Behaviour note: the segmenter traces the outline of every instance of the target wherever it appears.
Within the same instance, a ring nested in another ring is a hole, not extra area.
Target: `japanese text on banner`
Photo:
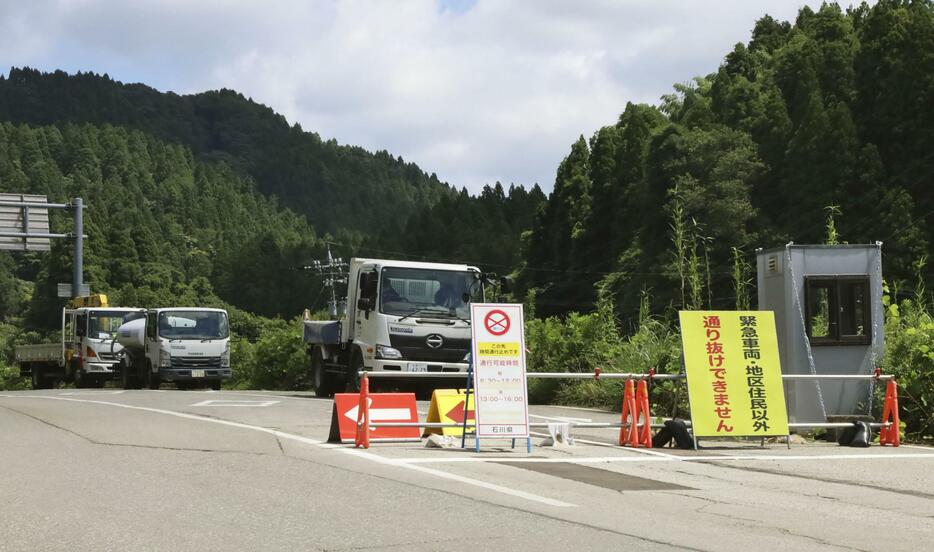
[[[787,419],[773,312],[768,311],[681,311],[680,318],[694,434],[700,437],[719,436],[764,436],[788,434]]]

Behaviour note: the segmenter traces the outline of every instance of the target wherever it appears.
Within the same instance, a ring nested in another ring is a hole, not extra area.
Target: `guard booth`
[[[786,374],[861,374],[870,375],[881,362],[883,354],[883,326],[881,242],[870,245],[797,245],[790,243],[783,247],[757,251],[758,309],[774,311],[782,371]],[[790,422],[817,422],[840,416],[853,416],[870,414],[872,381],[786,380],[785,391]]]

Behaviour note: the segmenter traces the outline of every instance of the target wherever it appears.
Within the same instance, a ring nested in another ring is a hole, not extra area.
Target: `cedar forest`
[[[680,364],[675,312],[683,308],[755,308],[754,249],[788,243],[884,243],[886,369],[901,378],[907,434],[922,439],[934,431],[934,334],[927,254],[934,239],[934,4],[926,0],[883,0],[872,6],[803,8],[793,24],[766,16],[755,22],[748,44],[736,44],[712,73],[679,83],[655,105],[625,103],[618,120],[574,142],[558,167],[552,193],[533,186],[490,184],[476,196],[449,186],[442,178],[386,151],[372,152],[326,140],[230,89],[182,96],[115,81],[106,75],[14,68],[0,78],[0,192],[45,194],[54,202],[80,196],[86,203],[85,281],[116,304],[143,307],[189,304],[227,307],[238,340],[234,347],[235,387],[308,389],[307,364],[296,319],[304,308],[325,309],[321,281],[302,267],[323,256],[327,242],[337,255],[466,262],[513,278],[512,299],[526,303],[531,370],[673,370]],[[56,283],[70,281],[71,253],[68,242],[57,242],[50,253],[0,253],[0,388],[25,387],[12,363],[14,345],[42,341],[54,332],[64,300],[56,298]],[[582,382],[532,384],[533,399],[618,407],[619,389]],[[683,393],[663,385],[652,401],[672,415],[685,407]],[[70,232],[68,217],[53,215],[53,231]]]

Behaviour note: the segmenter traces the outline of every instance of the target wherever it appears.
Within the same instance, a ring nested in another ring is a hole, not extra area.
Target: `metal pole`
[[[465,400],[463,414],[462,440],[461,449],[465,448],[467,428],[469,405],[473,380],[473,369],[472,356],[471,359],[468,363],[467,374],[467,378],[465,390]],[[476,415],[475,417],[475,423],[476,421]]]
[[[28,205],[24,205],[22,209],[23,225],[23,233],[28,235],[30,233],[29,224],[29,209]],[[23,240],[23,245],[24,251],[28,249],[28,238],[24,237]]]
[[[74,248],[72,296],[77,297],[80,295],[83,282],[83,202],[81,197],[75,197],[72,201],[74,220]]]

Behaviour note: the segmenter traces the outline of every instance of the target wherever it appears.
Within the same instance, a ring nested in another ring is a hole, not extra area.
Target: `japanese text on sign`
[[[483,322],[472,324],[472,357],[476,398],[476,413],[477,433],[478,437],[529,437],[526,386],[524,332],[522,305],[502,304],[471,304],[472,320]]]
[[[680,315],[684,353],[694,434],[699,437],[720,436],[763,436],[788,434],[787,420],[773,313],[769,311],[682,311]]]

